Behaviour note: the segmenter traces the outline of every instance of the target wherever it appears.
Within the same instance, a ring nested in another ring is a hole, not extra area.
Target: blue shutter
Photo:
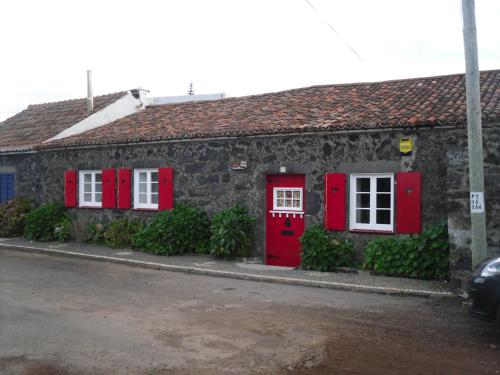
[[[15,174],[11,173],[0,173],[0,203],[3,203],[15,197]]]

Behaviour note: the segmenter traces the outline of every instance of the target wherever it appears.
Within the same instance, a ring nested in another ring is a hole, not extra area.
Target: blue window
[[[15,197],[15,174],[13,173],[0,173],[0,203],[3,203]]]

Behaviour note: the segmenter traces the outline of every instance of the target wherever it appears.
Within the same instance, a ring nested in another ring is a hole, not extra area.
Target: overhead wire
[[[327,25],[337,36],[361,61],[365,61],[363,59],[357,51],[344,39],[342,37],[338,32],[330,23],[327,19],[323,17],[320,13],[313,5],[309,0],[305,0],[305,1],[314,11]]]

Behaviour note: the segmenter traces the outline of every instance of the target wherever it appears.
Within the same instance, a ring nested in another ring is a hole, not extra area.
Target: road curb
[[[216,277],[221,277],[244,280],[275,283],[289,285],[340,290],[352,291],[390,295],[435,298],[457,298],[452,292],[442,292],[425,290],[390,288],[392,287],[383,287],[345,283],[284,277],[216,270],[193,267],[170,265],[152,262],[135,260],[117,257],[112,257],[101,255],[97,255],[68,251],[2,243],[0,241],[0,247],[9,250],[26,252],[31,253],[39,253],[49,255],[75,258],[126,265],[143,268]]]

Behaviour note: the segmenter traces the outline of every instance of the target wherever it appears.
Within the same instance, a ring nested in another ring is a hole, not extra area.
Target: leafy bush
[[[216,214],[212,221],[211,230],[212,234],[210,240],[210,253],[217,257],[229,259],[237,257],[249,256],[252,252],[255,218],[247,214],[246,209],[238,205],[231,208],[223,210]]]
[[[23,234],[26,216],[32,209],[32,202],[30,199],[17,197],[5,203],[0,205],[0,236],[4,237],[11,236],[18,236]]]
[[[91,243],[96,243],[98,244],[105,243],[106,238],[105,237],[108,228],[106,224],[97,222],[91,222],[87,227],[87,232],[85,241]]]
[[[207,244],[210,237],[210,223],[207,213],[200,209],[185,203],[178,203],[173,210],[167,211],[163,211],[156,215],[153,220],[140,229],[133,237],[132,242],[134,247],[157,255],[170,255],[186,253],[207,253]]]
[[[69,217],[63,217],[57,224],[54,229],[54,238],[58,240],[63,242],[67,241],[72,238],[73,224]]]
[[[55,232],[56,227],[63,226],[67,226],[67,221],[71,221],[64,206],[59,203],[48,203],[30,212],[26,217],[25,223],[24,236],[29,239],[36,240],[47,241],[57,239],[59,235]]]
[[[104,230],[103,235],[106,245],[116,248],[131,247],[132,245],[132,239],[135,234],[141,229],[143,225],[141,221],[137,220],[130,220],[127,218],[123,218],[112,221]]]
[[[391,276],[401,276],[424,279],[445,279],[448,275],[448,263],[449,247],[447,227],[446,223],[439,223],[428,228],[419,235],[413,235],[405,237],[382,237],[369,242],[364,255],[365,260],[364,268],[372,270],[379,274]]]
[[[319,225],[313,225],[305,231],[300,240],[302,244],[301,265],[303,269],[321,271],[331,271],[338,267],[349,266],[353,264],[354,255],[354,251],[352,242],[347,240],[341,239],[336,236]]]

